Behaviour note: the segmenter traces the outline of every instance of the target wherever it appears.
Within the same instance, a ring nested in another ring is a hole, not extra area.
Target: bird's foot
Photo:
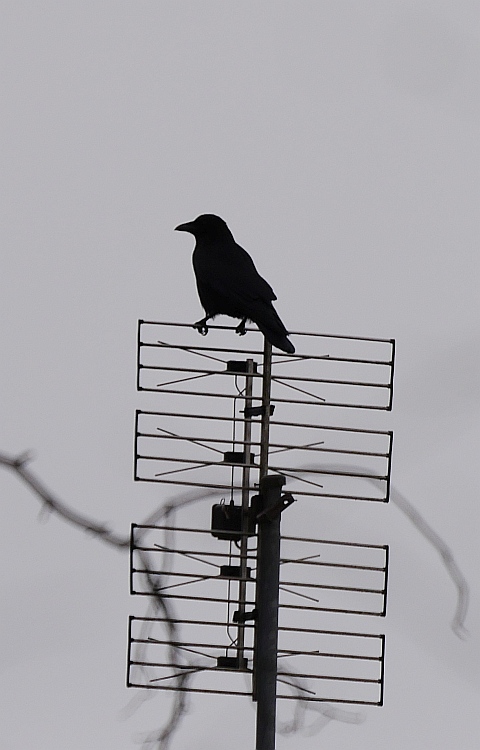
[[[208,317],[206,317],[198,321],[193,324],[193,328],[197,330],[202,336],[206,336],[207,335],[209,330],[207,324]]]
[[[247,332],[245,326],[247,318],[243,318],[240,323],[236,328],[235,331],[238,335],[242,336],[246,335]]]

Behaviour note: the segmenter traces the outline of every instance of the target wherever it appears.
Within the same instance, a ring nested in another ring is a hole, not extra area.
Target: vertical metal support
[[[254,360],[250,358],[246,360],[247,368],[245,383],[243,450],[244,450],[244,464],[242,472],[242,535],[240,541],[240,564],[241,578],[238,589],[238,612],[242,615],[245,611],[246,592],[247,588],[246,579],[247,570],[248,538],[246,533],[248,528],[248,516],[249,500],[251,439],[252,431],[252,418],[248,415],[248,409],[252,407]],[[245,626],[240,617],[237,632],[237,656],[239,665],[244,657]]]
[[[260,492],[262,517],[259,521],[257,547],[256,596],[256,616],[254,654],[253,697],[257,705],[256,750],[275,750],[276,704],[278,625],[280,548],[280,511],[270,517],[266,514],[279,503],[282,488],[286,478],[276,475],[268,476],[269,431],[270,419],[272,352],[271,344],[265,339],[264,346],[262,389],[262,410],[260,468]]]
[[[384,585],[383,610],[381,615],[385,617],[386,616],[387,602],[388,581],[389,567],[389,546],[385,544],[385,572]]]
[[[380,693],[379,700],[377,705],[383,706],[384,698],[384,669],[385,647],[385,635],[381,635],[381,666],[380,689]]]
[[[262,416],[261,430],[260,469],[260,480],[268,474],[268,470],[269,435],[270,419],[271,389],[272,353],[272,347],[265,337],[264,343],[262,390],[262,407],[263,411]]]
[[[391,359],[390,363],[391,367],[390,374],[390,380],[389,387],[390,389],[389,402],[387,410],[392,411],[393,395],[394,372],[395,366],[395,339],[391,339]]]
[[[393,447],[393,432],[391,431],[387,434],[389,434],[388,459],[386,477],[386,489],[385,498],[384,502],[389,502],[390,498],[391,482],[391,470]]]
[[[278,475],[263,476],[260,482],[260,494],[262,505],[261,517],[259,521],[258,538],[256,588],[256,641],[255,646],[254,679],[255,683],[254,698],[257,702],[256,750],[275,750],[276,702],[278,631],[280,547],[280,496],[286,478]],[[273,511],[269,518],[269,510]]]
[[[137,333],[137,360],[136,364],[137,370],[137,374],[136,383],[137,391],[141,391],[140,384],[140,380],[141,358],[140,352],[141,346],[141,327],[143,323],[143,320],[138,320]]]

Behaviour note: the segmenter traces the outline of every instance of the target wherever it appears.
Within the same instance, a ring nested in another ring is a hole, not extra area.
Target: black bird
[[[288,332],[271,303],[277,299],[271,287],[258,273],[250,255],[236,243],[231,232],[224,220],[213,214],[199,215],[194,221],[178,225],[175,229],[193,234],[196,240],[193,256],[193,264],[199,297],[206,314],[204,318],[193,325],[204,335],[208,332],[207,321],[220,313],[242,320],[235,332],[241,335],[246,334],[245,325],[247,320],[253,321],[272,345],[288,353],[295,353],[295,348],[287,337]]]

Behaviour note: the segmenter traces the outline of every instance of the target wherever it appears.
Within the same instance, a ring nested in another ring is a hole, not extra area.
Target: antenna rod
[[[245,379],[245,416],[243,440],[244,460],[244,465],[242,473],[242,535],[240,541],[240,571],[241,579],[239,583],[238,600],[238,611],[242,616],[245,611],[245,605],[247,590],[247,586],[248,538],[247,534],[248,524],[248,511],[250,495],[249,487],[250,483],[250,462],[252,427],[252,417],[247,417],[248,409],[252,407],[254,360],[250,358],[246,360],[247,366],[247,371]],[[237,647],[237,656],[239,666],[244,656],[245,634],[245,625],[240,617],[238,626]]]
[[[272,347],[265,337],[264,343],[262,390],[262,416],[260,445],[260,480],[268,474],[268,470],[269,435],[270,419],[271,385],[272,361]]]

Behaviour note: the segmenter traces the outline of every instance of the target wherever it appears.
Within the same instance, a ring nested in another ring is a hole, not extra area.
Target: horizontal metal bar
[[[276,375],[272,374],[271,380],[280,384],[285,385],[291,382],[315,383],[345,385],[374,387],[391,388],[390,381],[386,383],[365,381],[355,381],[319,378],[314,378],[303,376],[296,376],[287,374],[283,375]],[[227,376],[232,377],[232,375],[238,376],[238,373],[227,370],[216,370],[204,368],[142,364],[140,362],[138,366],[140,370],[148,370],[158,372],[184,372],[193,374],[197,374],[202,377],[213,375]],[[248,376],[262,380],[263,374],[259,372],[253,372]],[[188,378],[177,381],[180,382],[187,382],[192,378]],[[323,361],[333,362],[333,358],[326,358]],[[381,362],[379,366],[389,366]],[[162,388],[162,384],[158,384],[157,388]]]
[[[135,476],[135,480],[155,483],[170,484],[178,486],[188,486],[204,488],[239,492],[243,489],[258,492],[258,485],[238,485],[216,484],[201,482],[191,482],[180,480],[169,480],[158,478],[148,478]],[[384,497],[380,498],[376,497],[355,495],[339,494],[319,492],[307,491],[295,488],[295,496],[318,497],[334,499],[343,499],[359,501],[386,502]]]
[[[128,687],[134,687],[144,689],[148,689],[167,690],[181,692],[201,693],[205,694],[249,696],[251,696],[251,691],[226,690],[214,689],[202,689],[198,688],[173,686],[136,683],[129,681]],[[232,670],[217,668],[217,671],[226,671],[231,672]],[[238,672],[245,675],[244,671]]]
[[[380,388],[390,388],[390,383],[376,383],[360,381],[352,381],[331,379],[309,378],[298,376],[294,376],[272,375],[272,381],[277,382],[286,386],[290,381],[296,381],[317,383],[365,387]]]
[[[164,645],[169,647],[176,647],[180,648],[189,647],[195,647],[201,649],[208,649],[210,648],[218,650],[236,650],[236,647],[225,643],[213,643],[193,642],[187,641],[183,642],[176,641],[172,641],[168,639],[163,640],[159,639],[151,639],[133,638],[132,636],[131,643],[142,643],[148,645]],[[245,646],[245,651],[253,651],[253,646]],[[234,627],[237,624],[233,624]]]
[[[281,473],[283,472],[288,473],[292,472],[306,474],[334,476],[375,479],[381,481],[386,481],[388,477],[385,475],[379,475],[367,473],[329,470],[325,469],[276,466],[269,464],[269,469]],[[138,453],[136,457],[140,460],[180,463],[197,466],[197,468],[218,466],[219,467],[229,466],[240,467],[247,466],[253,469],[261,467],[256,463],[240,464],[235,462],[221,461],[211,461],[194,459],[159,456],[148,456]]]
[[[191,693],[199,693],[203,694],[251,696],[253,691],[240,691],[228,689],[223,690],[219,689],[203,689],[199,688],[135,683],[128,681],[128,687],[134,687],[143,689],[162,690]],[[335,698],[330,698],[326,696],[318,697],[307,696],[302,694],[301,701],[342,704],[349,705],[367,705],[378,706],[382,704],[378,701],[358,700]],[[298,694],[291,695],[277,694],[277,699],[284,700],[299,700]],[[226,671],[231,672],[231,670],[226,670],[218,669],[218,671]],[[242,675],[246,672],[238,672]]]
[[[314,423],[304,423],[280,421],[272,418],[270,421],[270,425],[286,426],[317,429],[320,430],[327,430],[335,432],[342,432],[362,434],[369,434],[389,437],[393,435],[392,431],[384,431],[368,429],[341,427]],[[136,415],[160,416],[186,418],[190,420],[195,419],[225,421],[231,423],[233,417],[227,416],[204,414],[154,411],[137,410]],[[236,419],[237,423],[241,424],[247,421],[255,423],[254,418],[246,418],[238,416]]]
[[[304,632],[313,633],[319,635],[335,635],[353,637],[357,637],[375,639],[379,640],[381,642],[382,638],[382,634],[371,634],[355,632],[356,633],[345,631],[331,631],[305,628],[284,626],[279,626],[279,630],[287,632]],[[380,660],[382,656],[378,656],[377,659]]]
[[[385,475],[380,475],[360,472],[340,471],[324,469],[281,466],[276,466],[269,463],[269,470],[277,472],[309,474],[325,476],[332,476],[356,478],[362,478],[373,479],[381,481],[385,481],[389,478]],[[223,465],[220,463],[210,462],[212,463],[208,465]],[[256,464],[249,464],[252,466],[256,466]],[[192,461],[193,464],[198,462]],[[300,481],[301,477],[298,478]]]
[[[301,565],[308,565],[322,567],[326,567],[357,570],[362,570],[376,572],[385,572],[385,567],[371,566],[341,563],[323,562],[308,560],[285,559],[281,558],[281,563],[289,563]]]
[[[235,624],[224,621],[209,621],[203,620],[179,619],[172,617],[168,618],[160,616],[155,617],[147,616],[142,617],[132,616],[132,622],[149,622],[160,623],[165,622],[170,624],[172,623],[180,625],[204,625],[224,628],[231,627]],[[242,626],[248,628],[253,628],[254,624],[250,622],[242,623]]]
[[[159,571],[152,569],[138,569],[132,568],[132,573],[137,574],[164,575],[183,578],[196,578],[190,582],[192,583],[197,583],[206,580],[212,580],[221,581],[228,580],[241,581],[249,583],[255,583],[255,578],[249,577],[236,577],[232,579],[220,575],[220,565],[218,575],[200,575],[197,573],[183,573],[171,571]],[[162,591],[161,587],[157,589],[157,591]],[[187,581],[185,585],[189,585]]]
[[[342,380],[326,378],[308,378],[299,376],[279,375],[272,375],[271,380],[282,385],[288,385],[290,381],[295,381],[346,386],[380,388],[391,389],[390,382],[386,383],[365,381],[358,381]],[[139,365],[140,370],[165,371],[172,371],[196,373],[202,373],[197,377],[204,377],[212,375],[232,376],[232,372],[225,370],[214,370],[187,368],[146,365]],[[187,378],[175,381],[170,381],[170,383],[181,382],[188,382],[193,378]],[[261,373],[252,373],[253,377],[257,377],[261,379],[263,377]],[[162,384],[157,384],[156,390],[162,389]],[[322,398],[313,394],[311,395],[316,398]],[[208,395],[221,395],[211,393]],[[238,375],[238,373],[233,374]]]
[[[273,356],[281,357],[280,361],[272,362],[273,365],[286,364],[297,361],[308,360],[378,366],[392,369],[392,359],[369,359],[353,357],[347,357],[333,356],[329,354],[312,355],[304,354],[298,354],[294,357],[287,359],[283,359],[283,354],[272,352]],[[147,349],[158,348],[171,349],[183,351],[193,354],[197,353],[201,356],[206,356],[201,353],[205,351],[232,353],[242,352],[242,350],[225,349],[220,347],[212,347],[192,345],[180,345],[157,341],[158,342],[140,342],[140,352],[143,347]],[[138,368],[163,369],[162,365],[145,365],[139,362]],[[227,363],[228,359],[223,360],[221,357],[213,359]],[[245,372],[234,373],[230,371],[230,374],[245,375]],[[256,353],[260,354],[260,352],[255,351],[251,353]],[[251,374],[256,375],[259,373],[252,373]]]
[[[372,705],[377,706],[381,705],[380,701],[354,700],[335,698],[321,697],[314,697],[306,696],[302,694],[301,699],[302,702],[308,701],[313,702],[332,703],[354,705]],[[295,700],[299,700],[298,695],[289,695],[277,694],[277,699]]]
[[[229,602],[226,597],[221,598],[215,597],[198,596],[190,595],[172,594],[162,592],[162,598],[167,598],[175,600],[212,602],[225,604]],[[132,595],[147,596],[152,596],[151,591],[132,591]],[[241,599],[241,602],[248,606],[254,606],[255,602]],[[237,623],[232,623],[232,627],[238,626]],[[239,602],[238,598],[234,598],[235,603]],[[312,609],[318,609],[317,607]]]
[[[359,547],[367,549],[381,549],[386,551],[389,545],[381,545],[369,544],[354,542],[336,541],[330,540],[299,537],[290,536],[281,534],[281,540],[306,542],[311,543],[317,543],[334,545],[338,546]]]
[[[278,655],[280,659],[284,655],[291,656],[305,656],[317,658],[317,657],[328,658],[334,658],[354,660],[379,661],[378,657],[367,656],[355,654],[344,654],[328,652],[310,651],[303,651],[284,649],[278,649]]]
[[[303,611],[322,612],[326,612],[338,614],[348,614],[366,616],[379,616],[377,617],[385,616],[383,611],[363,610],[339,608],[321,606],[289,604],[280,604],[280,608]]]
[[[207,528],[201,529],[197,528],[183,527],[162,525],[160,526],[152,524],[132,524],[133,529],[153,529],[157,530],[180,531],[190,533],[200,533],[204,534],[211,535],[211,529]],[[249,532],[243,532],[239,531],[238,534],[249,534]]]
[[[302,588],[341,591],[345,591],[361,593],[376,594],[380,595],[384,593],[384,589],[374,589],[334,585],[322,584],[317,584],[306,582],[293,582],[286,580],[280,580],[281,586],[286,586]],[[196,578],[190,583],[198,583],[199,581],[210,580],[224,581],[226,579],[220,575],[203,575],[200,577],[198,573],[183,573],[171,571],[164,571],[152,569],[140,569],[132,568],[132,574],[166,575],[183,578]],[[250,583],[255,583],[256,579],[252,577],[236,577],[232,580]],[[161,587],[156,590],[162,591]]]
[[[199,468],[214,466],[239,467],[248,466],[253,469],[255,468],[259,468],[259,464],[251,463],[246,464],[226,461],[216,461],[182,458],[159,456],[148,456],[137,453],[136,459],[151,461],[157,461],[189,464],[197,466]]]
[[[325,448],[307,445],[269,443],[270,448],[281,448],[287,451],[291,450],[315,452],[332,454],[351,455],[389,459],[389,453],[383,453],[368,451],[341,449]],[[230,447],[233,441],[229,438],[214,438],[206,436],[186,436],[170,434],[160,434],[151,432],[137,431],[137,437],[141,438],[143,437],[164,440],[176,440],[180,441],[191,442],[205,448],[209,448],[208,443],[222,444]],[[235,439],[234,446],[246,445],[258,447],[262,444],[258,441],[246,441],[239,439]],[[207,443],[205,446],[201,443]]]
[[[130,661],[130,666],[142,666],[154,668],[170,669],[190,671],[191,670],[198,670],[204,672],[214,672],[223,671],[221,667],[204,665],[179,664],[159,662],[141,661],[134,660]],[[381,679],[351,677],[328,675],[317,675],[309,673],[304,673],[286,672],[278,671],[276,676],[284,676],[308,679],[314,679],[358,683],[380,684]],[[164,679],[169,679],[173,680],[177,678],[179,674],[166,675]],[[244,672],[251,673],[250,669],[236,671],[244,673]],[[222,649],[226,649],[223,645]]]
[[[372,678],[361,678],[340,676],[324,675],[316,675],[308,673],[283,672],[279,671],[277,673],[278,676],[285,676],[309,679],[313,679],[348,682],[359,683],[363,683],[380,684],[380,678],[376,679]]]
[[[302,628],[295,628],[284,626],[279,626],[279,630],[287,632],[304,632],[313,633],[319,635],[334,635],[358,638],[376,639],[382,642],[383,634],[371,634],[359,632],[312,629]],[[212,621],[196,620],[159,617],[140,617],[132,616],[132,622],[163,622],[179,624],[185,624],[215,626],[224,628],[232,626],[232,623],[221,621]],[[253,623],[247,622],[242,625],[247,628],[254,628]],[[373,658],[381,659],[381,656]]]
[[[367,337],[363,337],[348,335],[326,334],[313,332],[291,331],[290,330],[289,335],[298,335],[314,337],[333,338],[348,340],[365,341],[390,344],[394,343],[394,339],[388,339]],[[164,321],[147,321],[139,318],[139,325],[145,325],[168,326],[175,327],[194,328],[194,325],[190,323],[183,323]],[[236,331],[236,326],[230,326],[210,325],[209,323],[208,328],[222,330],[227,330]],[[246,328],[247,331],[258,332],[257,328]]]
[[[287,541],[303,542],[310,543],[321,544],[369,549],[375,549],[387,551],[389,545],[382,545],[345,541],[299,537],[281,534],[281,539]],[[211,531],[210,528],[199,529],[198,527],[183,527],[167,525],[141,524],[132,524],[133,532],[137,529],[149,529],[156,530],[177,531],[189,533],[200,533],[210,535]]]
[[[362,610],[337,608],[321,606],[289,604],[279,604],[280,609],[286,609],[303,611],[322,612],[326,612],[338,614],[350,614],[354,615],[383,617],[385,615],[384,611]],[[162,593],[162,598],[168,598],[173,600],[200,601],[220,603],[224,604],[228,601],[224,598],[181,595],[177,594],[170,594]],[[133,590],[131,595],[146,596],[151,597],[151,591],[139,591]],[[254,606],[255,602],[245,600],[245,606]],[[232,626],[237,626],[235,622]],[[376,659],[378,657],[371,657]]]
[[[318,561],[314,560],[291,559],[281,558],[281,564],[288,563],[322,567],[326,567],[377,572],[385,572],[386,567],[370,566],[356,564]],[[173,554],[186,555],[204,555],[210,557],[225,558],[225,552],[213,552],[202,550],[178,549],[172,548],[172,549],[153,547],[138,546],[134,545],[133,550],[155,553],[161,553],[168,552]],[[253,563],[256,561],[255,550],[252,549],[247,551],[247,560]],[[229,559],[236,560],[240,560],[240,552],[232,551],[229,555]],[[208,561],[198,560],[203,563],[208,564]],[[208,533],[212,533],[209,529]]]
[[[382,406],[363,404],[322,401],[315,400],[285,399],[272,396],[271,403],[280,403],[309,405],[326,406],[344,408],[354,408],[359,409],[380,410],[384,411],[388,410],[388,405]],[[193,391],[173,389],[145,387],[141,386],[138,391],[184,395],[188,395],[204,397],[212,397],[213,395],[217,398],[239,399],[244,400],[247,398],[244,394],[237,394],[233,396],[230,394],[224,394],[199,391]],[[251,396],[252,400],[261,401],[261,396]]]
[[[379,595],[383,594],[383,589],[373,589],[354,587],[320,584],[316,584],[305,582],[293,582],[280,580],[280,585],[283,586],[311,589],[331,590],[338,591],[344,591],[360,593],[365,593]]]
[[[141,661],[133,659],[130,662],[130,666],[135,667],[159,667],[162,669],[166,669],[185,670],[185,672],[223,672],[225,668],[214,666],[209,667],[207,664],[203,665],[195,664],[176,664],[172,662]],[[175,680],[179,675],[179,673],[176,674],[166,675],[160,679],[171,680]],[[253,671],[250,669],[240,669],[235,671],[244,673]],[[224,651],[227,646],[221,646],[220,650]],[[209,654],[203,654],[206,658],[210,656]],[[153,682],[157,680],[150,680]]]
[[[192,482],[176,480],[169,480],[158,478],[153,478],[135,477],[139,481],[153,482],[181,486],[188,486],[215,489],[224,491],[227,490],[238,492],[243,489],[258,492],[258,485],[243,486],[239,485],[213,484],[201,482]],[[387,502],[385,497],[377,497],[358,495],[341,494],[313,491],[309,491],[296,488],[294,490],[296,496],[315,497],[333,499],[341,499],[358,501],[379,502]]]
[[[166,552],[183,555],[203,555],[207,557],[216,557],[225,558],[225,552],[214,552],[202,550],[186,550],[173,548],[171,549],[154,547],[134,546],[133,549],[136,550],[155,553],[161,553]],[[237,552],[232,550],[228,557],[234,560],[240,560],[241,555],[239,551]],[[251,549],[252,553],[248,558],[251,562],[254,562],[255,558]],[[207,533],[211,534],[210,528]],[[207,561],[199,561],[202,562],[209,562]]]

